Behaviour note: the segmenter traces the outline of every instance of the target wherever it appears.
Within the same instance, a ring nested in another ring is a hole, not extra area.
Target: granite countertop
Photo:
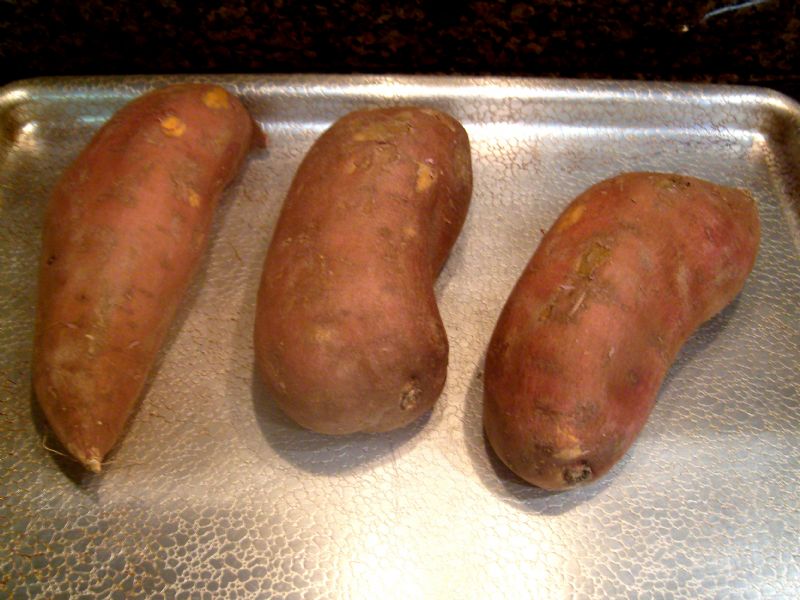
[[[800,4],[793,0],[717,1],[566,0],[467,2],[455,8],[431,0],[405,3],[358,0],[312,3],[296,1],[252,2],[245,0],[183,2],[176,0],[53,2],[36,0],[5,1],[0,4],[0,82],[42,75],[227,72],[232,73],[275,73],[298,72],[331,73],[447,73],[673,80],[767,85],[797,95],[800,90]]]

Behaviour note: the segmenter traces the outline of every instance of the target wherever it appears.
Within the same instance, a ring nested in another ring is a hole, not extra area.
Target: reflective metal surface
[[[179,78],[52,79],[23,82],[0,90],[0,593],[20,597],[148,597],[405,598],[596,597],[683,598],[717,597],[800,598],[800,314],[800,110],[791,101],[770,92],[743,88],[526,80],[404,77],[214,77],[241,95],[272,140],[267,151],[254,155],[217,216],[215,239],[128,433],[102,476],[88,475],[51,450],[55,443],[31,402],[30,371],[37,257],[43,208],[56,177],[100,124],[133,95]],[[690,339],[670,373],[648,424],[625,460],[593,487],[551,495],[521,483],[489,453],[481,431],[482,359],[495,321],[514,282],[540,238],[566,203],[592,183],[623,170],[675,171],[749,189],[759,201],[764,238],[756,267],[739,299]],[[352,108],[413,103],[444,109],[463,121],[472,139],[475,187],[470,216],[436,288],[451,346],[448,384],[430,417],[394,434],[329,438],[301,430],[276,410],[254,376],[251,334],[257,281],[275,219],[296,166],[321,129]]]

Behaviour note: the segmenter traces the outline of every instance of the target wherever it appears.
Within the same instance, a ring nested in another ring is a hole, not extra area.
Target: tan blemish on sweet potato
[[[315,342],[320,343],[329,343],[335,339],[335,332],[332,328],[324,326],[319,326],[314,329],[313,338]]]
[[[372,168],[374,164],[378,166],[388,163],[397,158],[397,151],[391,145],[377,144],[370,148],[368,152],[362,152],[347,159],[344,166],[343,170],[345,174],[350,175],[359,172],[365,172]]]
[[[87,352],[92,357],[96,352],[97,348],[96,337],[91,334],[84,334],[84,336],[89,342]]]
[[[590,247],[580,258],[576,271],[581,277],[591,278],[598,267],[604,263],[610,257],[610,249],[606,246],[598,242],[594,242]]]
[[[578,222],[585,212],[586,208],[585,205],[579,204],[574,206],[566,212],[564,216],[559,219],[556,228],[556,232],[562,232]]]
[[[407,239],[411,239],[415,238],[419,235],[419,231],[414,225],[408,225],[403,228],[403,236]]]
[[[571,461],[576,459],[587,453],[581,448],[580,444],[576,444],[571,446],[564,448],[553,454],[553,458],[557,460],[564,461]]]
[[[410,124],[406,119],[398,118],[391,119],[377,120],[367,124],[358,130],[353,136],[353,140],[357,142],[372,142],[387,143],[393,141],[412,130]]]
[[[187,199],[188,203],[194,208],[200,207],[201,202],[201,198],[199,194],[195,191],[191,189],[188,190]]]
[[[186,130],[186,123],[178,117],[174,115],[169,115],[161,120],[160,124],[161,130],[164,134],[170,137],[179,137],[183,136]]]
[[[579,445],[580,440],[572,429],[560,424],[556,424],[555,431],[555,435],[558,447]]]
[[[433,185],[437,178],[436,174],[431,166],[423,162],[419,162],[417,165],[417,171],[415,187],[416,192],[420,193],[426,191]]]
[[[230,107],[230,103],[229,96],[226,90],[220,87],[215,87],[207,91],[203,96],[203,103],[208,107],[212,109],[226,109]]]

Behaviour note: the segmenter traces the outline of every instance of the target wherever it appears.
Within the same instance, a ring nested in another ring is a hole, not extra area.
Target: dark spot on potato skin
[[[503,339],[501,342],[497,344],[490,348],[489,348],[488,352],[494,355],[500,356],[504,355],[509,347],[509,343]]]
[[[545,374],[558,374],[564,371],[563,369],[556,359],[555,359],[542,354],[531,356],[529,362],[526,363],[526,367],[530,370]]]
[[[519,452],[510,454],[503,457],[504,462],[516,473],[518,469],[527,470],[533,468],[541,475],[546,471],[546,467],[551,464],[551,458],[554,453],[553,447],[549,445],[538,443],[534,443],[527,449],[523,449]]]
[[[531,410],[535,418],[540,418],[558,420],[561,415],[550,407],[545,404],[539,404],[539,398],[529,398],[527,401],[527,408]]]
[[[57,259],[56,255],[52,255],[47,259],[46,264],[49,266],[55,263]]]
[[[535,456],[549,457],[553,455],[554,451],[552,446],[538,443],[534,443],[533,446]]]
[[[563,477],[564,481],[568,486],[572,486],[591,480],[592,476],[592,469],[585,461],[581,461],[580,463],[566,467],[563,471]]]

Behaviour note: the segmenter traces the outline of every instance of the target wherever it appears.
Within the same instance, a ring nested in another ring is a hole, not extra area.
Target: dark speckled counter
[[[249,2],[244,0],[184,2],[173,0],[112,1],[96,0],[77,2],[28,0],[0,1],[0,77],[3,82],[40,75],[218,72],[241,73],[311,72],[320,73],[447,73],[673,80],[768,85],[796,94],[800,81],[800,3],[793,0],[736,1],[546,0],[535,2],[464,2],[454,8],[437,1],[404,3],[357,0],[317,3],[293,1]]]

